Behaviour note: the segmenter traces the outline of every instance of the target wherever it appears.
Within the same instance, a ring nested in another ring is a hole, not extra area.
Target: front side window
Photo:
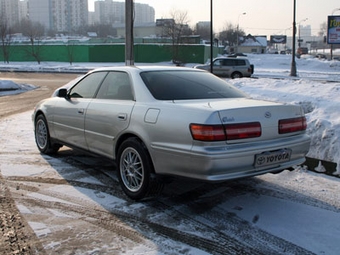
[[[97,92],[98,88],[107,74],[107,72],[96,72],[88,75],[83,79],[79,82],[70,90],[69,95],[70,98],[93,98]]]
[[[222,66],[223,64],[223,60],[215,60],[213,65],[216,66]]]
[[[160,100],[181,100],[202,99],[225,98],[233,98],[246,97],[246,95],[232,85],[221,79],[215,76],[205,72],[183,71],[150,71],[141,73],[141,76],[146,86],[155,99]]]

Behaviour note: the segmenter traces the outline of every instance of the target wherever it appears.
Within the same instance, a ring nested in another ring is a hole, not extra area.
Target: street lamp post
[[[293,3],[293,27],[292,44],[292,56],[291,69],[290,76],[297,76],[296,64],[295,59],[295,49],[296,31],[296,0],[294,0]]]
[[[239,39],[239,22],[240,16],[245,15],[246,15],[246,12],[244,12],[238,15],[237,30],[237,51],[238,53]]]
[[[125,24],[126,28],[125,37],[126,35],[125,44],[125,63],[127,66],[134,65],[134,48],[133,29],[133,13],[134,5],[133,0],[126,0],[125,3]]]
[[[210,0],[210,72],[213,73],[213,0]]]

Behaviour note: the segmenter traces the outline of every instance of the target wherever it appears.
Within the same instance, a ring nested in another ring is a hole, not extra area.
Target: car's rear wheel
[[[123,190],[131,199],[138,200],[142,199],[150,193],[152,184],[151,175],[153,171],[153,166],[152,162],[145,145],[136,138],[129,138],[121,144],[118,152],[117,159],[118,174],[119,180]]]
[[[238,78],[242,78],[242,74],[239,72],[235,72],[231,74],[231,78],[233,79]]]
[[[41,113],[36,119],[35,124],[35,140],[39,151],[45,154],[52,154],[57,152],[61,146],[61,145],[53,143],[51,140],[49,131],[46,119]]]

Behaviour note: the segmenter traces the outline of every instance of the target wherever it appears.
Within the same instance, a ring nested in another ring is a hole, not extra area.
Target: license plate
[[[255,157],[255,161],[254,166],[257,167],[261,167],[269,165],[277,165],[283,162],[286,162],[290,160],[291,154],[291,150],[287,149],[281,149],[281,150],[266,152],[264,152],[260,154],[256,154]]]

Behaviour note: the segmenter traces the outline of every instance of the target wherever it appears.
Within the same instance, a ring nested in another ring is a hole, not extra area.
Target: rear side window
[[[113,72],[109,72],[102,84],[97,94],[96,98],[101,99],[127,100],[134,100],[133,96],[129,77],[127,73],[123,72],[117,72],[111,71]]]
[[[238,66],[242,66],[246,65],[246,61],[241,59],[236,59],[236,65]]]
[[[236,63],[235,59],[227,59],[223,61],[225,66],[235,66],[236,64]]]
[[[225,81],[209,73],[204,72],[184,71],[151,71],[149,72],[142,72],[141,76],[146,86],[155,99],[160,100],[179,100],[202,99],[225,98],[234,98],[245,97],[246,95],[242,92]]]
[[[244,66],[246,65],[246,61],[242,59],[227,59],[223,60],[223,65],[226,66]]]

